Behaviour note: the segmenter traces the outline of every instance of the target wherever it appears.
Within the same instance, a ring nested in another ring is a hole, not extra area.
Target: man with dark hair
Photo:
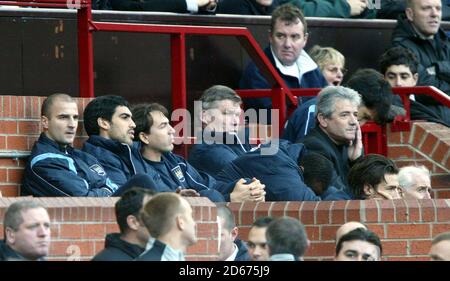
[[[78,108],[74,99],[67,95],[63,94],[55,94],[50,96],[43,102],[41,122],[44,131],[34,145],[28,163],[26,167],[21,190],[22,195],[45,196],[110,196],[116,192],[120,192],[128,187],[121,187],[110,179],[104,169],[94,156],[79,150],[72,147],[78,125]]]
[[[380,69],[386,81],[393,87],[416,87],[419,77],[418,68],[419,70],[419,64],[415,55],[408,49],[398,46],[399,47],[394,47],[386,51],[380,58]],[[410,118],[413,120],[425,120],[431,122],[440,123],[447,126],[450,126],[440,115],[440,111],[436,111],[421,103],[415,100],[415,96],[410,96]],[[398,106],[404,106],[399,96],[394,96],[394,100],[393,103]]]
[[[325,201],[350,200],[351,198],[344,192],[331,185],[332,179],[336,176],[334,170],[332,162],[328,159],[322,155],[318,153],[310,151],[300,158],[299,159],[299,166],[303,172],[304,183],[313,190],[315,194]]]
[[[362,228],[357,228],[342,236],[339,240],[336,246],[336,252],[335,261],[380,261],[382,254],[382,245],[380,240],[378,236],[373,232],[369,230]]]
[[[429,254],[431,258],[431,260],[436,261],[450,261],[450,232],[446,232],[438,235],[433,239]]]
[[[35,261],[42,260],[49,254],[51,229],[50,228],[50,219],[46,209],[41,205],[34,201],[18,201],[9,206],[5,213],[3,222],[4,230],[4,241],[0,241],[0,261],[17,261],[24,260]]]
[[[352,75],[346,86],[360,94],[362,101],[357,109],[359,125],[363,125],[367,121],[373,120],[380,124],[391,122],[397,113],[404,114],[404,110],[400,108],[390,111],[393,97],[392,91],[390,85],[385,81],[380,73],[372,69],[360,69]],[[283,134],[283,138],[293,142],[303,141],[305,137],[317,124],[317,120],[315,120],[317,97],[314,97],[296,109],[285,125],[285,129]]]
[[[155,239],[150,248],[145,251],[137,260],[140,261],[185,261],[184,254],[187,247],[197,243],[196,230],[196,222],[194,221],[192,208],[186,200],[178,194],[174,193],[161,193],[156,195],[146,203],[143,211],[141,217],[151,236]]]
[[[304,144],[308,150],[321,154],[326,158],[333,163],[333,177],[331,184],[338,189],[352,195],[348,189],[348,184],[347,175],[351,165],[363,154],[361,130],[358,121],[358,108],[361,102],[361,99],[358,93],[351,89],[340,86],[329,86],[321,91],[318,96],[315,113],[318,126],[312,129],[304,140]]]
[[[175,191],[179,188],[182,195],[200,196],[205,196],[215,202],[227,201],[236,202],[240,202],[248,200],[263,201],[265,196],[264,187],[260,182],[256,180],[248,184],[244,184],[245,180],[241,179],[231,182],[221,182],[217,181],[212,177],[205,173],[199,172],[193,167],[183,158],[172,153],[174,146],[174,135],[175,131],[169,122],[167,109],[161,105],[155,104],[143,104],[136,106],[133,110],[134,119],[137,125],[135,131],[136,139],[140,140],[141,144],[138,157],[142,158],[147,168],[151,168],[157,171],[159,175],[158,188],[165,188],[165,191]]]
[[[269,261],[269,255],[266,236],[266,231],[269,224],[275,219],[271,217],[261,217],[254,221],[251,227],[248,235],[247,244],[249,256],[250,256],[252,261]]]
[[[241,240],[237,238],[239,233],[238,229],[236,225],[234,216],[230,209],[224,204],[217,204],[217,211],[218,221],[220,224],[220,238],[219,261],[249,261],[250,257],[246,246]]]
[[[398,169],[393,161],[381,155],[375,154],[368,154],[353,165],[348,175],[349,185],[355,199],[399,199],[402,197],[398,179]]]
[[[129,261],[133,260],[143,253],[150,238],[150,236],[140,217],[140,213],[146,202],[148,202],[155,193],[153,190],[140,188],[132,188],[123,193],[120,199],[116,202],[115,207],[116,220],[120,230],[120,233],[111,233],[106,235],[105,242],[105,248],[94,257],[92,261]]]
[[[270,223],[266,231],[267,244],[269,249],[270,259],[272,261],[294,261],[303,260],[303,257],[310,244],[305,228],[301,222],[293,218],[287,217],[282,217],[276,219]]]
[[[265,54],[289,88],[320,88],[325,87],[328,83],[323,76],[317,65],[304,50],[308,38],[308,34],[306,21],[301,10],[291,4],[286,4],[277,7],[272,14],[271,25],[269,31],[269,38],[270,46],[265,49]],[[246,68],[240,82],[240,89],[266,89],[271,87],[261,73],[257,66],[252,62]],[[268,110],[268,120],[269,124],[271,120],[270,110],[272,106],[271,98],[256,98],[254,99],[246,99],[245,104],[246,108],[252,108],[256,110],[263,109]],[[266,120],[258,120],[263,123]]]
[[[419,62],[419,78],[418,85],[429,86],[434,86],[450,96],[450,41],[445,31],[441,28],[442,14],[442,5],[441,0],[407,0],[406,5],[405,14],[400,16],[397,21],[397,25],[392,35],[392,44],[395,46],[401,46],[410,50],[414,53]],[[422,95],[417,95],[416,100],[420,102],[436,113],[445,123],[450,124],[450,109],[444,106],[430,96]]]
[[[134,185],[159,190],[155,183],[157,175],[153,170],[144,170],[142,161],[134,156],[133,150],[138,149],[133,144],[135,123],[132,119],[132,114],[129,108],[128,102],[121,96],[100,96],[91,101],[86,107],[84,111],[84,121],[85,129],[89,137],[83,147],[84,151],[96,157],[102,165],[110,178],[119,185],[123,185],[128,182],[132,181]]]

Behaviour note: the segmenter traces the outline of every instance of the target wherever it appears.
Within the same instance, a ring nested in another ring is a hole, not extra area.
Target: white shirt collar
[[[234,249],[233,253],[224,261],[234,261],[238,253],[238,249],[239,250],[236,244],[234,243],[233,242]]]
[[[276,66],[280,71],[282,74],[290,76],[297,77],[300,83],[302,77],[305,73],[309,72],[318,68],[318,66],[307,53],[306,51],[302,50],[295,64],[288,66],[283,65],[276,56],[272,48],[272,46],[270,46],[271,50]]]

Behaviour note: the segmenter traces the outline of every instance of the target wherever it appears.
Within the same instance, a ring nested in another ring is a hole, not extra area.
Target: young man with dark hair
[[[382,254],[382,245],[380,240],[378,236],[373,232],[369,230],[362,228],[356,228],[341,237],[337,243],[336,248],[336,252],[335,261],[380,261]]]
[[[399,47],[394,47],[386,51],[380,58],[380,69],[386,81],[388,81],[391,87],[415,87],[419,79],[419,64],[415,55],[408,49],[398,46]],[[440,123],[447,126],[450,126],[440,115],[440,112],[433,109],[415,100],[415,96],[411,96],[410,101],[410,118],[413,120],[425,120],[431,122]],[[398,106],[404,106],[399,96],[395,95],[393,103]]]
[[[143,253],[148,242],[149,242],[150,236],[140,217],[141,211],[146,202],[148,202],[155,193],[153,190],[140,188],[131,188],[122,194],[121,198],[116,202],[115,207],[116,220],[120,230],[120,233],[111,233],[106,235],[105,242],[105,248],[94,257],[92,261],[130,261],[136,259],[139,255]]]
[[[234,216],[230,209],[226,205],[222,204],[217,204],[217,212],[218,220],[220,224],[220,238],[219,261],[249,261],[250,257],[246,245],[241,240],[237,238],[239,234],[239,231],[236,225]]]
[[[149,248],[136,259],[139,261],[185,261],[184,255],[187,247],[197,243],[196,230],[196,223],[193,217],[193,212],[189,202],[178,194],[174,193],[161,193],[156,195],[145,204],[141,217],[151,236],[155,239]]]
[[[266,231],[267,244],[269,249],[270,259],[272,261],[297,261],[302,260],[305,253],[308,248],[310,243],[307,236],[304,225],[296,219],[289,217],[280,217],[270,223]]]
[[[398,169],[393,161],[381,155],[375,154],[368,154],[353,165],[348,175],[348,178],[351,191],[356,199],[399,199],[403,197],[399,186],[398,175]]]
[[[158,185],[159,188],[163,187],[168,191],[175,191],[179,188],[182,195],[205,196],[216,202],[226,201],[239,202],[250,200],[259,201],[264,201],[265,194],[263,185],[257,180],[248,184],[244,184],[245,180],[241,179],[233,182],[221,182],[217,181],[212,177],[205,173],[199,172],[194,168],[183,158],[172,153],[174,146],[174,135],[175,131],[169,122],[167,109],[158,104],[142,104],[133,108],[133,117],[136,123],[135,135],[140,141],[140,149],[136,152],[143,160],[146,168],[156,170],[159,176]]]
[[[21,189],[22,195],[45,196],[91,196],[98,197],[115,195],[128,187],[122,187],[110,179],[104,169],[94,156],[74,148],[72,146],[77,130],[79,117],[77,103],[70,96],[63,94],[53,94],[43,101],[41,122],[44,131],[34,145],[25,172]]]
[[[271,217],[261,217],[254,221],[251,227],[248,235],[247,244],[248,252],[250,257],[252,261],[269,261],[269,255],[266,236],[266,232],[268,225],[275,219]]]
[[[36,201],[19,201],[14,203],[9,206],[5,213],[3,222],[4,230],[4,240],[0,242],[0,261],[36,261],[43,260],[48,255],[50,247],[51,232],[50,225],[50,219],[46,209]]]
[[[133,144],[135,123],[132,119],[132,114],[130,110],[128,102],[121,96],[100,96],[91,101],[84,110],[84,121],[85,129],[89,137],[83,147],[84,151],[96,157],[100,162],[111,179],[120,186],[130,181],[136,186],[158,190],[155,180],[157,176],[155,172],[151,170],[144,170],[143,165],[139,158],[135,158],[133,150],[137,149]]]

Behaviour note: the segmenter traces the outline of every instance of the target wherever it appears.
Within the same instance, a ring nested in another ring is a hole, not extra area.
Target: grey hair
[[[236,103],[237,103],[241,104],[242,100],[238,94],[232,89],[226,86],[220,85],[215,85],[204,91],[204,92],[200,99],[201,103],[202,101],[202,106],[203,110],[206,110],[214,108],[217,106],[217,102],[219,102],[223,100],[230,100]]]
[[[414,183],[415,182],[414,177],[418,174],[422,174],[428,176],[426,177],[430,177],[430,172],[425,166],[421,165],[422,166],[408,166],[402,167],[399,171],[398,175],[399,185],[404,188],[410,188]]]
[[[341,86],[328,86],[320,91],[317,98],[316,109],[316,118],[320,113],[326,118],[330,118],[335,110],[335,105],[338,100],[349,100],[353,105],[360,106],[361,102],[361,96],[355,91],[349,88]]]
[[[41,204],[35,201],[27,200],[23,201],[19,201],[14,203],[9,206],[5,213],[4,218],[4,230],[6,230],[6,228],[10,228],[15,231],[17,231],[22,223],[24,222],[24,217],[23,219],[22,213],[30,209],[34,209],[41,208],[45,209]]]

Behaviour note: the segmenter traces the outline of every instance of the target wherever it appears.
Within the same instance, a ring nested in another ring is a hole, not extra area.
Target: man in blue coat
[[[264,201],[265,192],[264,187],[258,180],[254,180],[250,183],[246,184],[244,178],[233,182],[218,182],[214,178],[203,172],[199,172],[193,167],[183,158],[172,153],[174,145],[174,137],[175,131],[169,123],[167,109],[160,104],[154,103],[152,104],[144,104],[136,106],[133,110],[133,117],[136,123],[135,136],[141,143],[141,148],[137,157],[142,157],[146,167],[157,171],[158,174],[157,187],[166,189],[165,191],[179,191],[182,195],[191,196],[204,196],[215,202],[226,201],[236,202],[249,201]]]
[[[158,190],[155,180],[157,173],[151,170],[145,170],[142,161],[138,158],[134,157],[133,150],[137,149],[133,143],[135,123],[132,119],[132,114],[129,108],[128,102],[121,96],[100,96],[91,101],[86,107],[84,111],[84,121],[85,129],[89,137],[83,147],[83,151],[95,156],[104,168],[109,177],[118,185],[122,185],[132,179],[136,186]]]
[[[328,85],[317,65],[304,50],[308,37],[306,21],[301,11],[296,7],[290,4],[286,4],[278,7],[272,14],[271,26],[269,32],[269,38],[270,46],[265,49],[265,54],[289,88],[321,88]],[[240,89],[266,89],[271,87],[261,73],[258,68],[254,63],[250,63],[245,70],[240,82]],[[251,108],[256,110],[263,109],[269,110],[267,115],[269,124],[271,119],[270,110],[272,106],[271,98],[255,98],[244,100],[246,109]],[[266,120],[260,120],[261,123]]]
[[[44,131],[34,145],[24,174],[22,188],[22,195],[45,196],[91,196],[98,197],[116,194],[127,188],[129,183],[121,187],[109,178],[102,165],[91,155],[72,147],[78,124],[78,108],[76,103],[70,96],[63,94],[55,94],[50,96],[43,102],[41,122]]]

